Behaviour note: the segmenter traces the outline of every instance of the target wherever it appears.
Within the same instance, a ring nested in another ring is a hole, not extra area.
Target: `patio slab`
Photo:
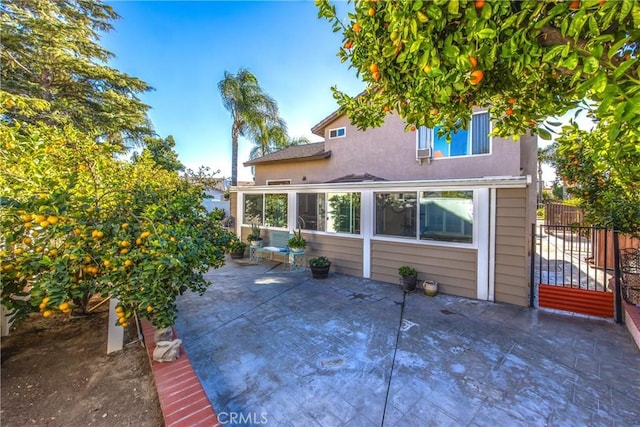
[[[640,419],[640,353],[624,327],[610,321],[472,300],[441,294],[433,298],[417,293],[404,294],[396,285],[332,273],[327,280],[312,280],[308,272],[292,273],[282,271],[277,263],[250,265],[232,263],[207,275],[213,284],[204,295],[186,294],[179,301],[179,315],[176,327],[196,373],[222,424],[290,426],[537,425],[635,425]]]

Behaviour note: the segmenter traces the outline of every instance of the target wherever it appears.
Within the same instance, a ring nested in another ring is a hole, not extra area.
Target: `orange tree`
[[[134,312],[151,319],[158,328],[174,324],[177,296],[186,290],[204,292],[208,284],[202,275],[210,268],[223,265],[225,248],[232,237],[202,207],[203,188],[189,183],[176,173],[159,167],[147,153],[132,163],[119,159],[121,153],[116,145],[101,143],[71,127],[57,128],[41,124],[13,124],[0,126],[0,202],[0,277],[2,285],[2,302],[19,320],[31,311],[40,309],[44,318],[58,312],[69,314],[74,310],[85,311],[89,296],[119,297],[119,323],[126,327]],[[2,106],[20,104],[23,98],[2,94]]]
[[[338,56],[350,64],[368,85],[360,96],[353,98],[333,88],[335,98],[354,124],[363,129],[381,125],[387,112],[395,112],[407,121],[407,129],[415,126],[440,127],[449,136],[452,131],[467,127],[473,107],[487,108],[493,117],[493,135],[515,137],[529,132],[550,138],[548,117],[559,116],[574,108],[585,110],[597,120],[599,139],[590,142],[594,153],[608,153],[591,157],[601,171],[613,164],[616,169],[640,148],[640,81],[639,72],[640,2],[636,0],[563,0],[549,1],[527,0],[423,0],[356,1],[346,17],[338,16],[335,6],[327,0],[316,0],[319,16],[328,19],[334,31],[343,33],[343,46],[339,48]],[[633,180],[640,181],[640,162],[626,168]],[[623,194],[639,190],[626,187]],[[640,228],[640,217],[633,222]]]

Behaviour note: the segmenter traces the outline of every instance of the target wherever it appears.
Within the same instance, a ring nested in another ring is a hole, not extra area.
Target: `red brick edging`
[[[141,326],[145,344],[156,386],[162,412],[166,427],[215,427],[220,425],[215,412],[208,399],[185,351],[181,347],[181,356],[173,362],[157,362],[153,360],[153,351],[155,347],[154,336],[155,329],[149,320],[141,319]]]

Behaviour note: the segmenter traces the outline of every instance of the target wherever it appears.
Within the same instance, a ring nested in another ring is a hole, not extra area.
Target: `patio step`
[[[154,326],[146,319],[141,319],[141,325],[145,344],[156,386],[162,412],[166,427],[193,427],[197,426],[210,427],[220,426],[217,416],[196,374],[186,353],[181,346],[181,356],[173,362],[157,362],[153,360],[153,351],[155,347],[154,336]],[[174,329],[174,339],[178,337]]]

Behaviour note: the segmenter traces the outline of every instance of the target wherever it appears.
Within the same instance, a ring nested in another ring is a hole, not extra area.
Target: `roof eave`
[[[304,162],[309,161],[326,159],[331,156],[331,150],[325,151],[309,156],[280,159],[266,160],[261,160],[257,159],[254,161],[248,161],[243,163],[244,167],[252,166],[268,164],[281,163],[285,163]]]

